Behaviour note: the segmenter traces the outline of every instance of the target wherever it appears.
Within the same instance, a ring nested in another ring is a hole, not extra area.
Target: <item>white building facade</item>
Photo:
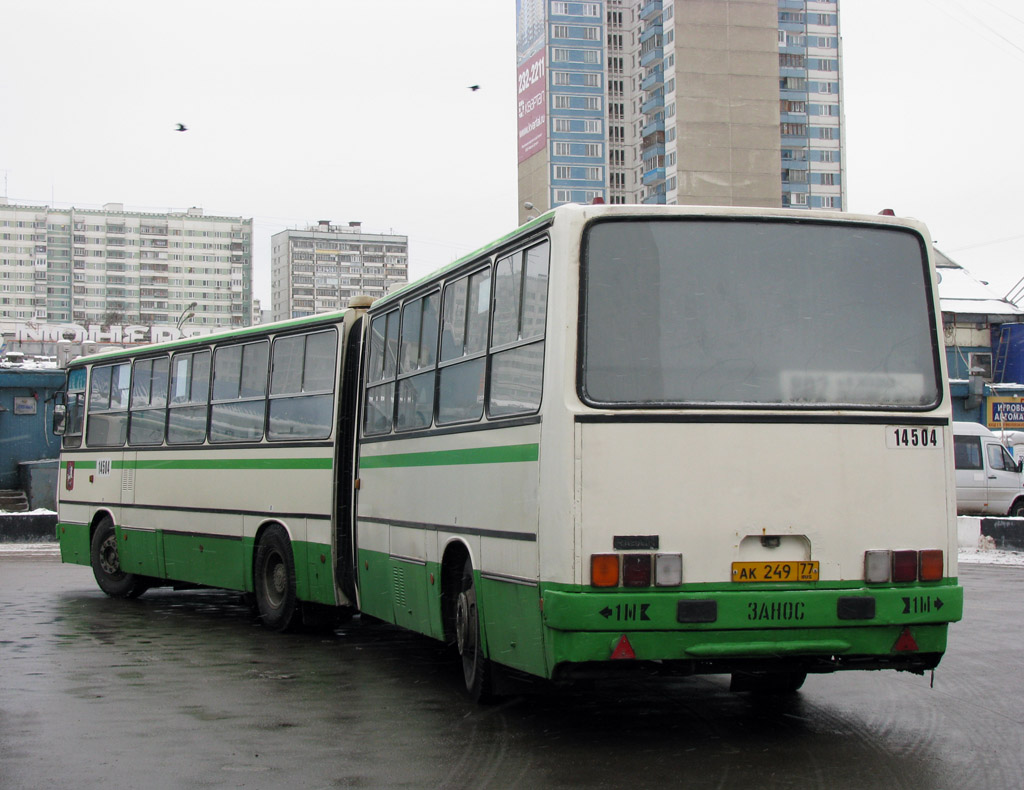
[[[252,220],[239,217],[205,216],[199,207],[182,212],[146,213],[125,210],[123,204],[107,203],[102,210],[13,205],[0,198],[0,320],[5,322],[68,323],[83,325],[174,325],[181,321],[197,327],[248,327],[252,317]]]
[[[377,298],[408,282],[408,237],[404,235],[363,232],[360,222],[352,222],[342,226],[321,221],[303,230],[290,229],[273,235],[271,245],[271,284],[272,320],[276,321],[307,316],[346,308],[354,295],[365,295]]]

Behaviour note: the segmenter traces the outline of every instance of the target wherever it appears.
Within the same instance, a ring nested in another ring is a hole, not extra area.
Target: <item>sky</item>
[[[338,225],[360,220],[364,231],[404,234],[410,239],[410,277],[415,280],[513,229],[517,220],[515,0],[175,0],[0,0],[0,194],[13,203],[94,208],[115,201],[134,211],[181,211],[197,205],[207,214],[254,218],[254,290],[266,309],[270,307],[270,236],[327,219]],[[925,221],[939,248],[1003,296],[1024,276],[1024,232],[1018,197],[1024,178],[1024,158],[1016,151],[1024,113],[1019,86],[1024,83],[1024,4],[1019,0],[841,0],[848,210],[874,214],[884,208]]]

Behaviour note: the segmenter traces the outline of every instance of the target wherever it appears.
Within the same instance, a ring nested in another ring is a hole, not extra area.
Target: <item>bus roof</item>
[[[918,230],[930,243],[930,237],[926,235],[923,224],[916,220],[888,215],[875,215],[855,214],[836,211],[810,211],[801,209],[756,207],[651,205],[639,204],[572,204],[555,207],[521,225],[505,235],[410,283],[373,302],[373,310],[389,306],[408,292],[527,234],[537,229],[554,223],[559,216],[575,215],[585,220],[615,216],[686,216],[762,218],[782,218],[804,222],[833,223],[837,222],[887,225]]]
[[[105,360],[151,354],[175,349],[201,345],[220,340],[254,336],[321,324],[332,324],[341,321],[350,310],[356,308],[352,307],[346,310],[323,313],[301,318],[286,319],[281,321],[241,328],[223,330],[204,335],[199,335],[168,341],[112,351],[107,351],[80,357],[67,363],[68,368]]]

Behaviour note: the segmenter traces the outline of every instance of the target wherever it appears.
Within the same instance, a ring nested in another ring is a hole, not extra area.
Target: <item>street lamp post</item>
[[[195,316],[195,310],[197,306],[197,302],[192,301],[181,313],[176,322],[176,327],[179,338],[184,336],[182,329],[184,323]]]

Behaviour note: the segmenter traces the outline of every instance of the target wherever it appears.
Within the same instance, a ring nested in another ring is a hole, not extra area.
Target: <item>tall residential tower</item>
[[[776,206],[841,209],[844,205],[840,53],[837,0],[518,0],[519,177],[520,220],[535,211],[568,202],[651,203]]]

